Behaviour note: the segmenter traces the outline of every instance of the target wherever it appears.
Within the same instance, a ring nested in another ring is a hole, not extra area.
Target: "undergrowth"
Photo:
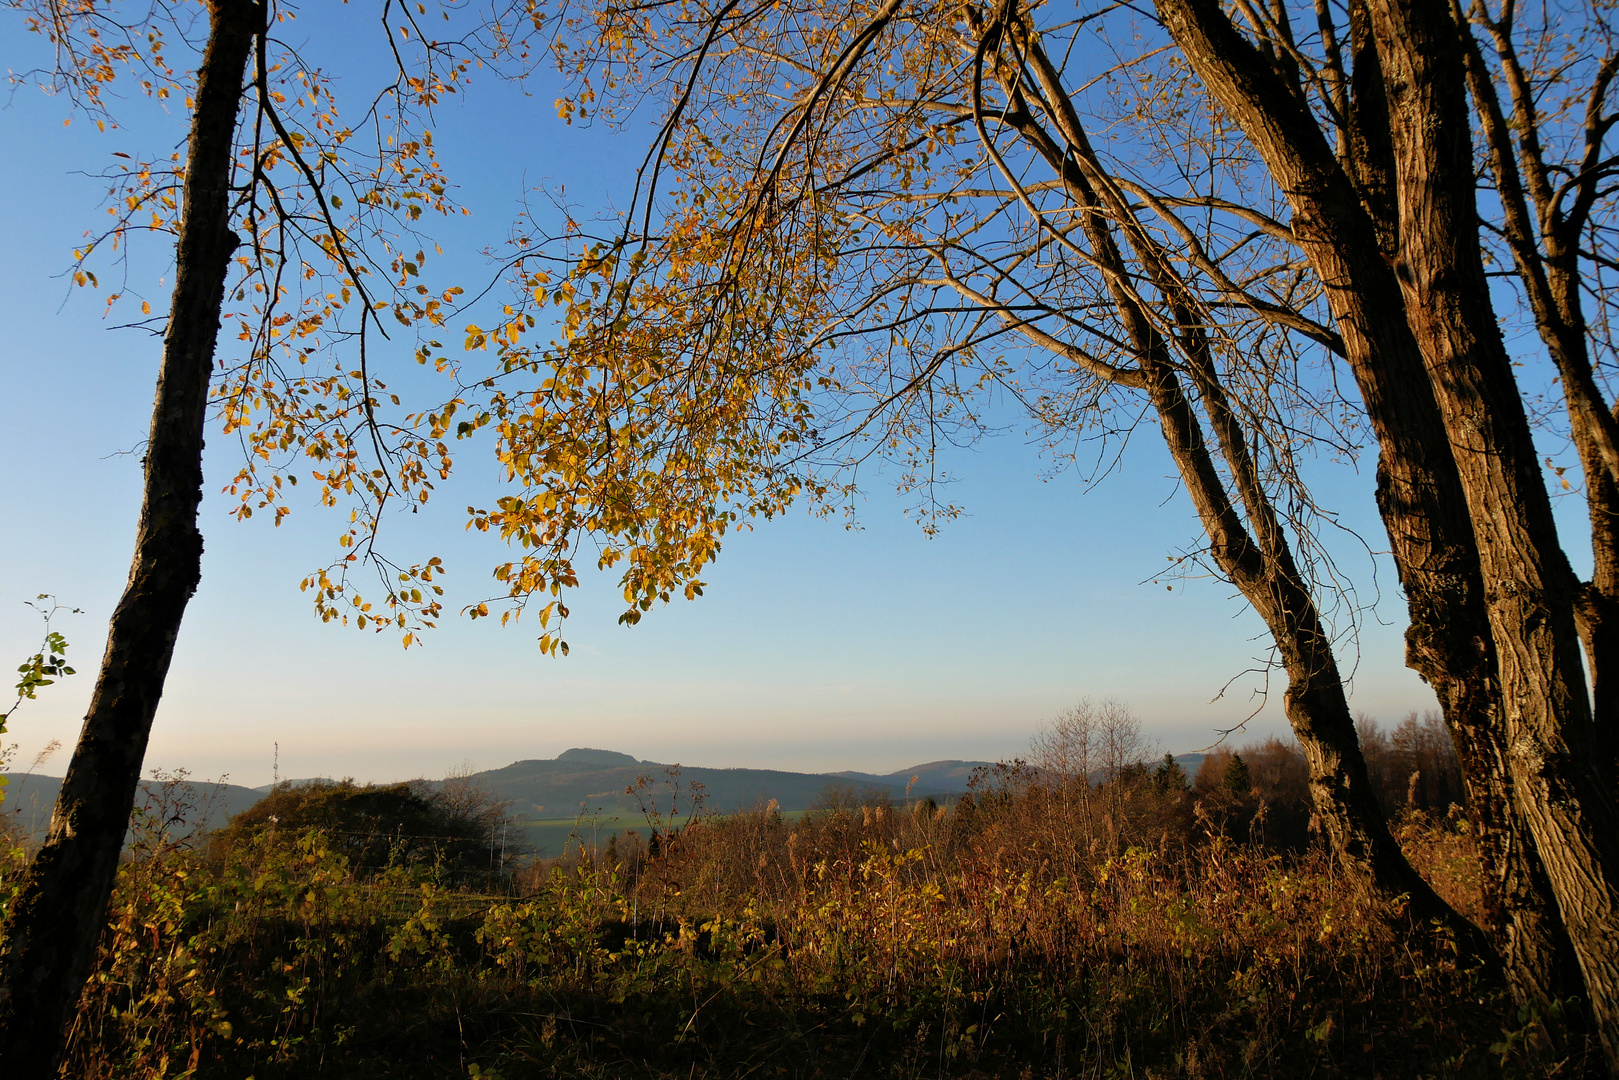
[[[1005,783],[953,807],[845,804],[790,823],[771,807],[668,829],[653,817],[650,840],[531,865],[492,893],[468,891],[420,862],[360,870],[319,830],[259,833],[222,850],[170,837],[160,812],[122,869],[95,968],[74,1025],[64,1076],[79,1078],[497,1077],[665,1078],[824,1077],[1468,1077],[1578,1075],[1583,1066],[1550,1018],[1513,1011],[1498,983],[1430,928],[1411,925],[1399,898],[1374,897],[1343,878],[1319,849],[1274,852],[1257,840],[1237,842],[1206,815],[1188,828],[1180,791],[1141,805],[1087,840],[1047,829],[1053,806]],[[1471,855],[1461,819],[1411,816],[1400,833],[1415,860],[1465,906]],[[0,852],[0,905],[24,864],[16,849]]]

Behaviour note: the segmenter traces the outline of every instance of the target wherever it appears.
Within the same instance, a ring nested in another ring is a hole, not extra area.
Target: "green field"
[[[508,838],[521,834],[531,854],[539,858],[556,858],[580,849],[604,850],[611,839],[633,831],[644,839],[650,834],[651,829],[645,816],[637,812],[614,808],[594,816],[558,817],[517,817],[512,819]],[[792,822],[804,817],[809,811],[796,810],[781,812],[782,820]],[[682,827],[689,821],[688,815],[677,815],[664,821],[665,826]]]

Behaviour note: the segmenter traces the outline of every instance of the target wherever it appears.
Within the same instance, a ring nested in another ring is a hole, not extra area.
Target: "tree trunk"
[[[1537,124],[1539,119],[1532,89],[1522,70],[1510,25],[1490,20],[1482,7],[1473,8],[1493,40],[1514,107],[1510,123],[1482,51],[1460,6],[1452,0],[1450,16],[1460,29],[1460,43],[1474,107],[1501,211],[1502,235],[1512,253],[1519,283],[1548,353],[1556,364],[1585,481],[1594,571],[1578,602],[1575,621],[1584,644],[1598,739],[1610,764],[1619,765],[1619,581],[1619,452],[1615,448],[1615,419],[1594,377],[1583,297],[1581,234],[1602,183],[1599,171],[1579,179],[1569,206],[1557,191]],[[1613,72],[1605,64],[1590,91],[1598,101],[1604,96]],[[1587,128],[1587,138],[1601,138],[1600,129]]]
[[[1414,335],[1401,317],[1405,301],[1388,263],[1399,237],[1391,189],[1395,171],[1379,59],[1363,4],[1351,8],[1355,93],[1347,174],[1306,106],[1210,0],[1159,0],[1158,10],[1194,69],[1244,129],[1292,206],[1294,235],[1322,281],[1380,449],[1377,500],[1410,609],[1406,662],[1435,688],[1459,754],[1485,863],[1486,926],[1503,957],[1510,983],[1519,999],[1543,1001],[1582,994],[1582,981],[1527,825],[1515,811],[1492,633],[1474,531],[1447,433]]]
[[[1593,540],[1594,572],[1577,611],[1592,683],[1593,714],[1599,751],[1613,776],[1619,768],[1619,486],[1607,473],[1588,442],[1582,442],[1580,448]]]
[[[211,0],[209,40],[199,73],[188,145],[174,287],[146,455],[143,500],[129,582],[110,622],[109,638],[86,720],[59,795],[47,840],[31,864],[11,911],[0,967],[0,1074],[11,1080],[45,1080],[55,1076],[68,1027],[90,970],[116,873],[151,727],[186,606],[199,581],[202,540],[196,524],[202,483],[203,428],[226,276],[237,239],[229,226],[229,202],[235,132],[247,59],[266,15],[254,0]]]
[[[1444,446],[1437,403],[1423,382],[1414,342],[1384,341],[1381,355],[1399,358],[1395,364],[1377,363],[1368,355],[1353,365],[1367,400],[1381,403],[1371,415],[1384,453],[1378,469],[1377,500],[1409,606],[1406,663],[1434,689],[1460,759],[1469,812],[1480,845],[1484,929],[1498,945],[1517,1001],[1542,1003],[1583,996],[1583,980],[1528,827],[1514,808],[1507,765],[1497,662],[1476,545],[1454,460]],[[1375,226],[1379,253],[1389,263],[1398,255],[1399,233],[1395,159],[1381,62],[1366,3],[1356,1],[1348,11],[1354,65],[1347,121],[1351,131],[1349,159],[1342,163]],[[1340,250],[1356,232],[1352,224],[1333,239]],[[1377,273],[1368,251],[1359,260]],[[1398,389],[1399,382],[1417,384],[1416,391]],[[1384,296],[1395,292],[1384,282]]]
[[[1097,160],[1082,122],[1060,85],[1060,77],[1037,40],[1019,39],[1061,140],[1041,130],[1017,80],[1001,78],[1011,107],[1000,116],[1038,152],[1064,182],[1117,307],[1169,449],[1210,541],[1210,556],[1267,623],[1289,677],[1283,706],[1309,764],[1313,805],[1335,852],[1349,873],[1386,892],[1410,896],[1409,914],[1419,921],[1441,920],[1470,952],[1494,959],[1490,942],[1454,910],[1414,871],[1390,832],[1374,799],[1330,640],[1288,542],[1210,356],[1206,327],[1212,324],[1161,253],[1156,240],[1139,227],[1130,207]],[[1143,275],[1168,302],[1174,333],[1248,521],[1246,526],[1214,462],[1198,413],[1179,380],[1169,342],[1128,282],[1139,276],[1125,263],[1119,234],[1141,260]]]
[[[1211,540],[1211,556],[1266,622],[1289,677],[1283,708],[1308,762],[1313,806],[1337,858],[1349,873],[1387,894],[1409,896],[1409,916],[1419,923],[1437,919],[1453,933],[1465,953],[1493,960],[1493,950],[1484,935],[1453,910],[1412,867],[1389,831],[1374,796],[1330,640],[1307,587],[1286,546],[1264,551],[1241,525],[1218,480],[1193,409],[1180,390],[1169,364],[1157,360],[1142,362],[1166,441]],[[1241,458],[1247,452],[1222,431],[1226,456]],[[1260,516],[1272,513],[1266,499]]]
[[[1397,162],[1401,243],[1395,269],[1406,298],[1406,317],[1423,353],[1450,438],[1478,542],[1491,624],[1497,642],[1513,795],[1533,834],[1580,964],[1611,1071],[1619,1071],[1619,823],[1611,779],[1592,720],[1574,616],[1581,589],[1561,550],[1528,425],[1493,308],[1479,250],[1473,165],[1460,40],[1447,6],[1426,0],[1395,4],[1370,0],[1374,28],[1384,57]]]

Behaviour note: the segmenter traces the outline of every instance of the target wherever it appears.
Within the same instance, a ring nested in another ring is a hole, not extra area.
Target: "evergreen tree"
[[[1153,774],[1154,787],[1160,794],[1183,793],[1189,789],[1190,785],[1184,770],[1170,753],[1166,752]]]
[[[1233,754],[1226,768],[1223,784],[1225,790],[1237,798],[1246,798],[1251,792],[1253,785],[1250,771],[1240,754]]]

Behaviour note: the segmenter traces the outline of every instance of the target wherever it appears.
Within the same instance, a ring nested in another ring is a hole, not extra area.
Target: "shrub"
[[[253,807],[233,817],[213,841],[217,858],[235,846],[260,837],[289,844],[311,830],[320,830],[333,850],[343,855],[356,870],[370,872],[391,865],[436,867],[441,875],[456,881],[494,878],[525,854],[515,835],[508,835],[506,805],[462,783],[434,787],[420,782],[361,786],[348,780],[280,784]]]

